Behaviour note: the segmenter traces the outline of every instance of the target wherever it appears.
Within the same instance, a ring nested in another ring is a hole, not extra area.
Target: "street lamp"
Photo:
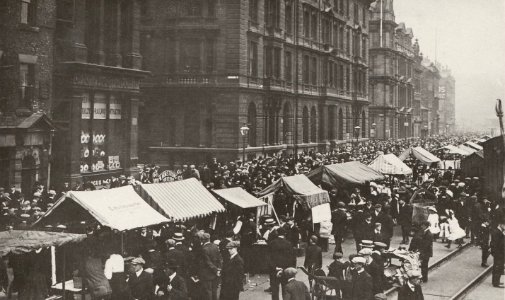
[[[359,141],[358,142],[359,137],[359,133],[361,128],[360,126],[355,126],[354,128],[355,132],[356,142],[356,146],[358,145]]]
[[[245,161],[245,156],[246,140],[248,133],[250,129],[245,122],[244,124],[240,129],[240,134],[242,135],[243,139],[243,149],[242,158],[243,164]]]

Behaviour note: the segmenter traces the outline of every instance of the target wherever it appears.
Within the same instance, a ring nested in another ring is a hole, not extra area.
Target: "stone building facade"
[[[53,95],[52,91],[53,81],[53,49],[54,17],[56,13],[56,0],[26,0],[22,1],[14,0],[0,1],[0,187],[14,186],[22,191],[25,195],[29,195],[36,181],[46,185],[50,170],[50,156],[54,126],[48,116],[50,112]]]
[[[113,175],[128,174],[135,171],[138,160],[138,108],[140,100],[140,81],[149,73],[141,71],[142,59],[140,52],[140,3],[145,1],[135,0],[59,0],[57,5],[55,24],[54,76],[55,80],[53,114],[54,121],[59,129],[56,134],[54,149],[58,159],[55,163],[56,177],[72,183],[92,182],[96,185],[101,185]]]
[[[413,37],[413,32],[411,28],[406,28],[404,23],[396,23],[392,0],[384,0],[373,3],[370,24],[370,37],[371,41],[369,53],[370,59],[370,120],[375,137],[380,139],[397,138],[407,138],[413,136],[414,87],[413,83],[415,59]]]
[[[339,143],[348,142],[356,138],[367,138],[369,134],[368,113],[368,36],[369,0],[244,0],[230,1],[153,0],[145,1],[142,11],[142,52],[144,59],[144,68],[153,74],[142,86],[144,101],[140,111],[141,150],[146,160],[168,165],[217,157],[223,159],[234,159],[242,157],[242,150],[248,158],[285,151],[291,153],[306,150],[327,150]],[[240,129],[245,123],[249,129],[247,136],[241,136]]]

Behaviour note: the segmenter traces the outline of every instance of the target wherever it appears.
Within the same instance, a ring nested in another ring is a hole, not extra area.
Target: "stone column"
[[[104,20],[105,16],[105,5],[104,0],[98,0],[97,3],[96,12],[95,10],[97,23],[96,25],[97,27],[96,47],[94,55],[95,55],[95,62],[98,64],[103,65],[105,64],[104,41],[104,30],[105,24]]]
[[[86,0],[75,0],[74,19],[73,26],[71,32],[72,48],[71,55],[71,59],[78,62],[87,62],[87,48],[85,44],[86,18],[86,6],[85,4]]]
[[[130,117],[128,121],[130,123],[129,138],[129,142],[128,147],[129,151],[127,159],[127,163],[125,167],[129,168],[130,172],[135,169],[138,161],[138,128],[139,106],[139,99],[135,97],[129,100]]]
[[[121,9],[120,0],[108,0],[106,4],[107,6],[107,21],[106,19],[109,34],[106,38],[107,47],[106,60],[108,65],[119,67],[122,65],[121,47]]]
[[[82,110],[82,105],[83,95],[81,91],[74,91],[69,101],[70,103],[70,111],[68,137],[68,156],[69,165],[65,166],[66,171],[66,175],[71,174],[65,180],[71,183],[72,185],[79,181],[82,177],[80,173],[81,153],[81,143],[80,138],[81,134]]]
[[[130,5],[128,7],[128,22],[130,23],[129,30],[129,39],[125,48],[126,50],[124,62],[124,67],[135,69],[141,69],[142,57],[139,52],[140,50],[140,10],[138,0],[128,0]]]

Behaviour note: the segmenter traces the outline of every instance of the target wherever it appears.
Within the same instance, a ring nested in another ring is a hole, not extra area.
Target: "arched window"
[[[362,111],[362,123],[361,128],[362,134],[362,138],[365,138],[366,136],[367,131],[366,124],[366,116],[365,111]]]
[[[302,139],[303,143],[308,143],[309,141],[309,115],[308,108],[306,107],[303,108],[302,123]]]
[[[283,110],[283,120],[282,118],[283,124],[283,134],[282,139],[284,144],[288,144],[291,143],[291,118],[290,113],[291,115],[291,109],[290,104],[286,102],[284,105]]]
[[[335,138],[335,125],[336,127],[335,118],[335,108],[333,105],[328,107],[328,137],[330,140],[334,140]]]
[[[254,147],[256,146],[257,134],[257,123],[256,110],[256,106],[254,102],[249,103],[248,111],[248,115],[247,119],[248,127],[249,127],[248,140],[249,146]]]
[[[339,109],[338,118],[338,138],[339,140],[343,140],[344,138],[344,115],[342,109],[342,108]]]
[[[311,129],[311,136],[310,141],[313,142],[317,142],[317,119],[316,108],[313,106],[311,109],[310,117],[311,119],[311,125],[310,123]]]

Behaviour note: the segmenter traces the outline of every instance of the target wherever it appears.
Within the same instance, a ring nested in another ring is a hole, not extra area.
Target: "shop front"
[[[80,64],[73,66],[66,66],[64,79],[68,86],[61,90],[61,97],[59,105],[61,113],[56,116],[58,121],[64,129],[57,143],[57,148],[62,157],[58,170],[63,181],[68,182],[73,186],[77,184],[92,183],[96,186],[106,186],[112,176],[127,175],[135,175],[138,171],[136,167],[138,159],[137,150],[137,132],[140,78],[145,75],[143,71],[113,68],[101,66],[83,68]],[[82,73],[75,72],[80,69],[86,72]]]

